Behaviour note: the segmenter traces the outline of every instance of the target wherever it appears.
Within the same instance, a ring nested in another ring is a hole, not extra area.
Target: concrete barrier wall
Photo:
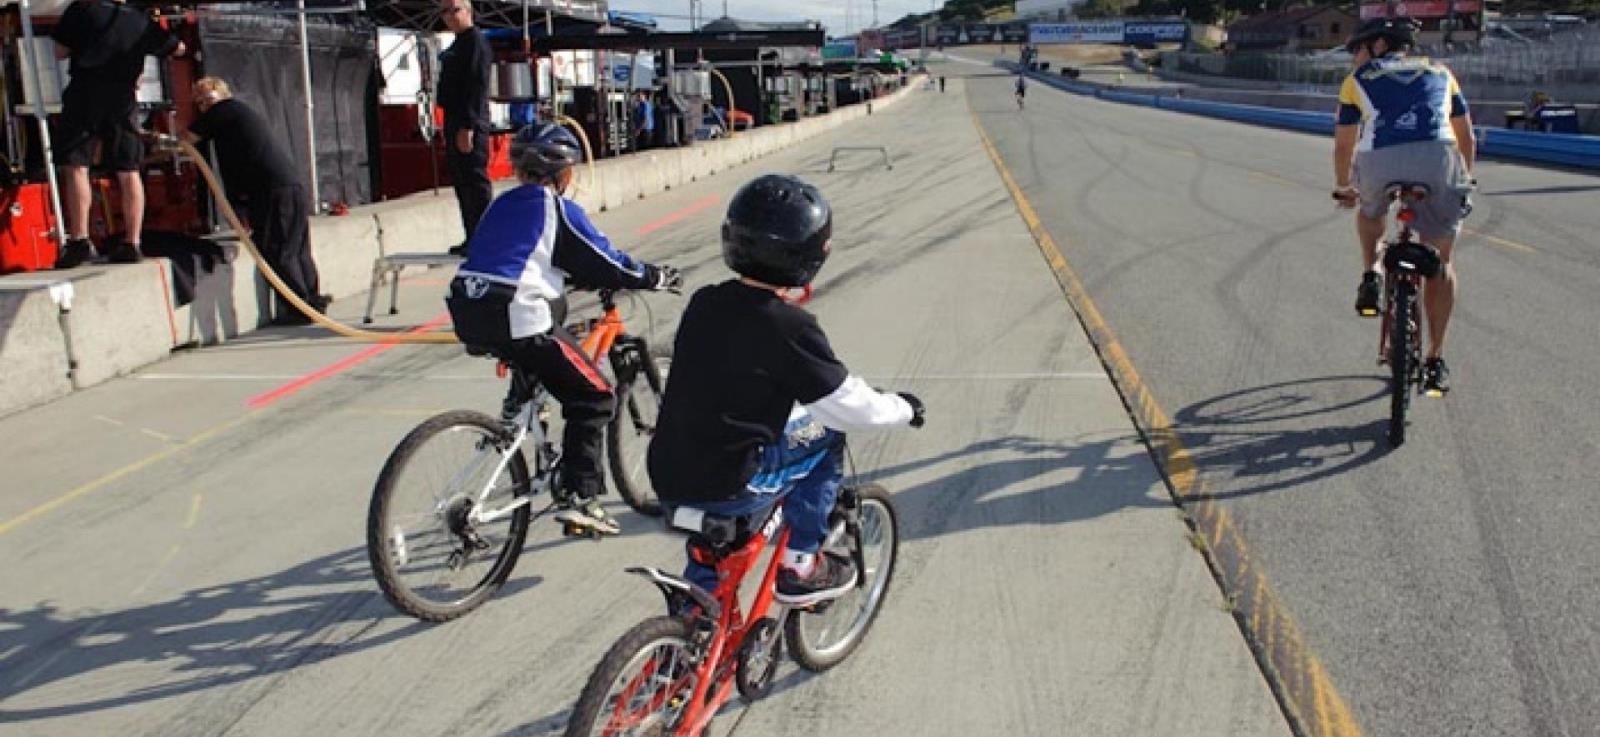
[[[8,407],[19,408],[43,403],[69,394],[74,389],[70,376],[70,364],[63,332],[60,324],[61,310],[52,296],[47,280],[18,280],[0,284],[0,401],[4,401],[0,414]],[[70,281],[64,285],[70,289]]]
[[[0,277],[0,416],[54,399],[163,359],[177,346],[217,344],[255,330],[271,316],[272,293],[253,260],[235,243],[222,243],[222,255],[195,273],[191,303],[176,307],[173,271],[166,259],[149,259],[137,265],[92,267],[68,272]],[[445,188],[353,209],[348,215],[313,218],[310,237],[324,292],[340,298],[367,294],[374,260],[385,253],[440,253],[464,239],[453,190]],[[730,138],[601,161],[579,173],[575,200],[592,212],[613,209],[729,169],[867,115],[864,105],[856,105],[795,123],[744,130]],[[873,103],[880,108],[904,98],[918,88],[914,83]],[[71,311],[65,312],[51,294],[72,291]]]
[[[1116,102],[1148,106],[1248,123],[1330,135],[1333,131],[1333,103],[1320,94],[1266,93],[1186,87],[1163,89],[1139,88],[1138,93],[1125,88],[1070,81],[1039,72],[1027,72],[1031,77],[1064,90]],[[1521,132],[1477,125],[1479,155],[1600,171],[1600,136]],[[1276,106],[1242,104],[1235,102],[1241,95],[1246,99],[1282,103]],[[1016,64],[996,62],[998,66],[1016,69]]]

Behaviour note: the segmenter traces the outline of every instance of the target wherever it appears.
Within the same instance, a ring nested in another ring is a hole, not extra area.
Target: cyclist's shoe
[[[1449,390],[1449,371],[1448,367],[1442,358],[1433,358],[1426,361],[1423,368],[1423,393],[1429,397],[1438,398],[1443,397]]]
[[[54,269],[71,269],[90,261],[93,257],[93,244],[88,238],[73,238],[66,241],[63,245],[54,264]]]
[[[1379,304],[1382,285],[1381,275],[1374,271],[1366,271],[1363,276],[1358,292],[1356,303],[1356,310],[1359,316],[1368,318],[1377,317],[1380,313]]]
[[[561,503],[562,509],[555,513],[554,518],[565,526],[570,535],[614,535],[620,533],[620,527],[615,520],[603,507],[597,498],[569,497],[567,502]]]
[[[848,592],[857,582],[857,570],[849,559],[831,554],[824,553],[817,555],[813,569],[809,575],[803,576],[786,567],[782,569],[777,577],[775,599],[784,604],[797,607],[809,606],[837,598]]]

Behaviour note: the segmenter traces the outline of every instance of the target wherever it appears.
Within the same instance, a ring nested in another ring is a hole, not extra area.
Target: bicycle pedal
[[[1358,311],[1359,316],[1365,318],[1375,318],[1380,316],[1380,311],[1376,309],[1364,309]]]
[[[1447,392],[1436,389],[1427,389],[1422,392],[1425,396],[1436,399],[1440,399],[1444,397]]]

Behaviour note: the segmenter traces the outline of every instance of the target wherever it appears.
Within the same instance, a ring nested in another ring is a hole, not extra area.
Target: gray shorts
[[[1457,236],[1468,207],[1468,196],[1472,190],[1471,178],[1454,141],[1422,141],[1357,153],[1354,166],[1354,184],[1360,193],[1362,214],[1370,218],[1384,217],[1392,204],[1385,196],[1385,188],[1391,183],[1404,181],[1425,184],[1431,191],[1430,197],[1416,206],[1417,219],[1412,227],[1423,241]]]

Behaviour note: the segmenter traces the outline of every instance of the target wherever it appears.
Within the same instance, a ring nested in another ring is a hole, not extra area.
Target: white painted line
[[[146,428],[140,428],[141,433],[154,438],[170,443],[174,443],[178,442],[177,439],[169,435],[153,430]]]

